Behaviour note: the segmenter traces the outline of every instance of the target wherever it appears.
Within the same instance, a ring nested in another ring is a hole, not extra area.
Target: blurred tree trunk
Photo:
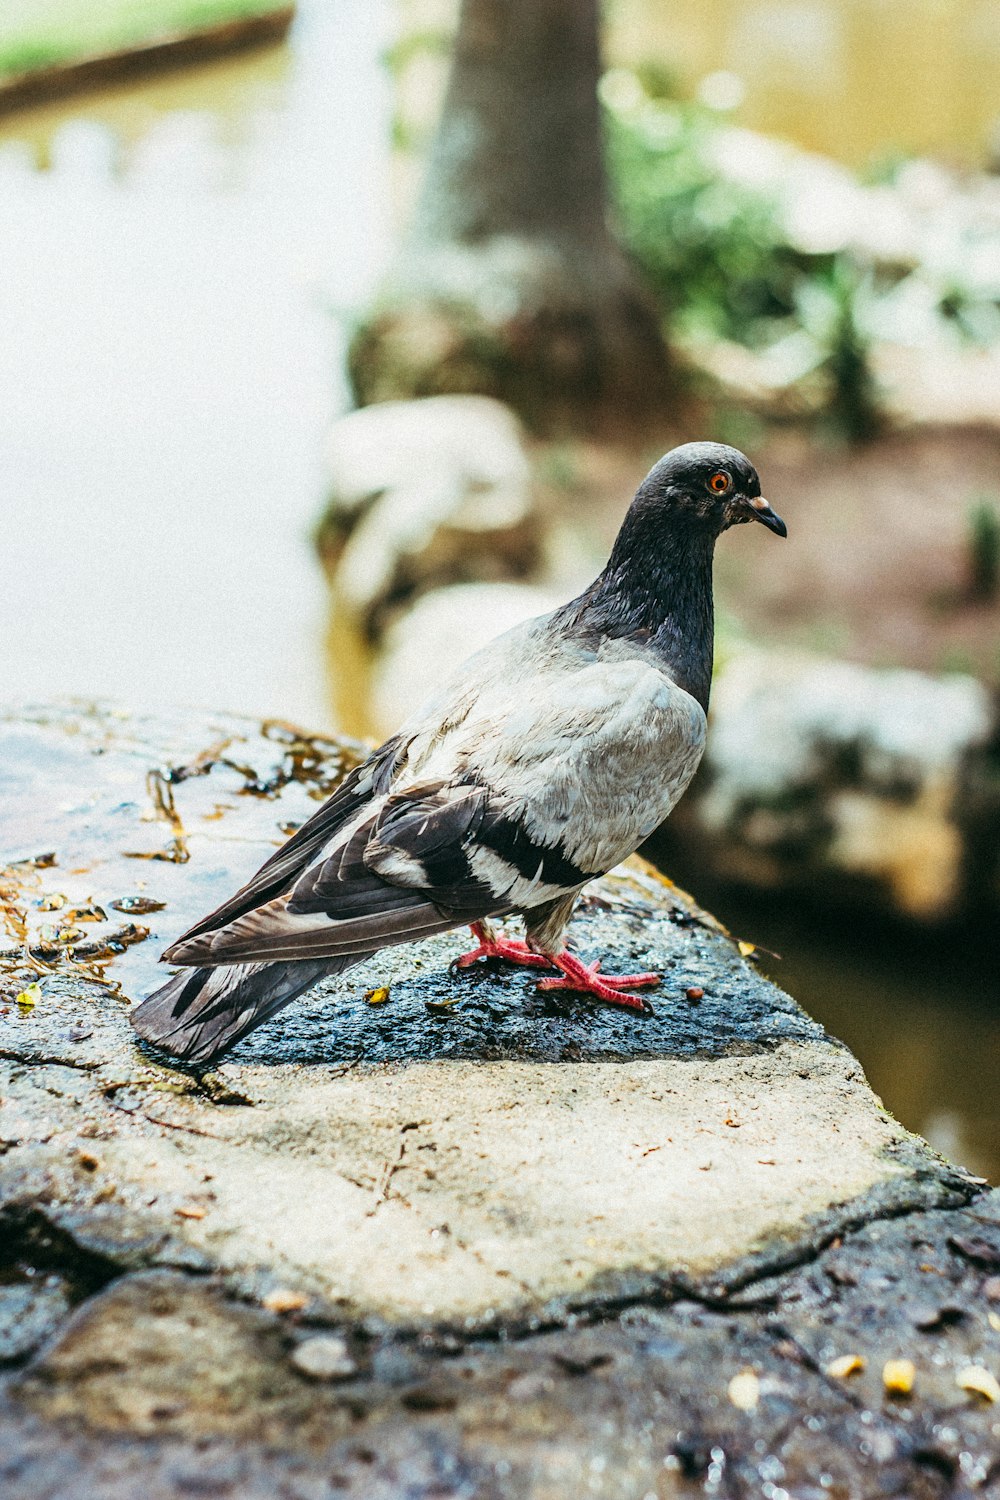
[[[608,228],[605,174],[597,87],[600,71],[598,0],[463,0],[449,86],[411,234],[378,304],[354,337],[349,361],[359,401],[467,390],[494,395],[512,404],[537,431],[630,426],[664,413],[670,387],[657,310]]]

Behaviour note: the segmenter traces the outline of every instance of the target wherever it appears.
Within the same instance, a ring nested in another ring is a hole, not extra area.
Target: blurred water
[[[323,435],[345,397],[341,373],[344,327],[329,312],[354,308],[369,292],[387,251],[388,79],[381,64],[387,8],[376,0],[304,0],[288,46],[161,77],[147,85],[82,96],[0,121],[0,521],[5,592],[0,699],[79,693],[150,704],[189,703],[294,717],[320,727],[330,720],[321,666],[325,592],[307,537],[320,501]]]

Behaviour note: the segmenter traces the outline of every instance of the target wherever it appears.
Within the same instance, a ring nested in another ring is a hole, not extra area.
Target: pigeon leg
[[[566,950],[552,959],[553,964],[561,971],[561,978],[545,978],[538,982],[537,989],[547,991],[563,989],[591,995],[611,1004],[652,1014],[652,1007],[644,997],[628,993],[628,986],[642,987],[661,983],[661,976],[653,972],[616,976],[599,975],[600,959],[586,965]]]
[[[486,922],[471,923],[472,934],[477,940],[477,946],[452,961],[452,969],[465,969],[481,958],[497,958],[520,965],[552,968],[554,962],[543,955],[533,952],[523,940],[511,939],[496,933]]]

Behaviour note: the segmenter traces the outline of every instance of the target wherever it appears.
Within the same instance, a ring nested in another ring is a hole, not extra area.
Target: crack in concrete
[[[28,1067],[56,1066],[69,1068],[84,1072],[98,1071],[101,1065],[99,1061],[83,1061],[71,1057],[30,1052],[26,1053],[18,1050],[0,1047],[0,1060],[10,1061]]]
[[[386,1161],[377,1182],[374,1200],[371,1207],[366,1211],[366,1217],[373,1217],[379,1209],[391,1196],[408,1207],[412,1207],[402,1194],[391,1192],[391,1183],[397,1172],[402,1168],[406,1156],[407,1144],[405,1137],[400,1140],[398,1154],[394,1161]]]
[[[225,1139],[212,1132],[204,1130],[194,1126],[152,1115],[138,1107],[130,1109],[113,1098],[108,1098],[111,1107],[128,1116],[140,1118],[153,1125],[194,1135],[208,1139],[218,1140]]]

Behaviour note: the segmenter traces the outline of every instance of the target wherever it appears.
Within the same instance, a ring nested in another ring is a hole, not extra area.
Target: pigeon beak
[[[753,514],[753,519],[760,522],[777,535],[783,538],[787,536],[787,529],[783,520],[776,514],[767,501],[761,495],[747,499]]]

